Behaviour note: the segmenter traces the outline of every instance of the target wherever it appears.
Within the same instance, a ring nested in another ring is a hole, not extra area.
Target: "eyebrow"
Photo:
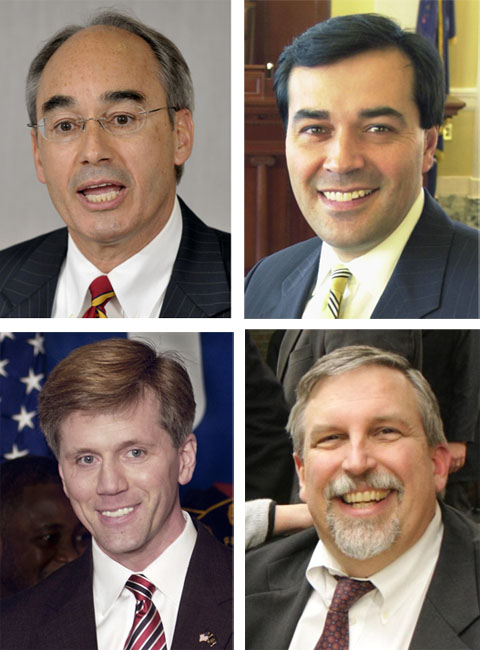
[[[371,119],[381,117],[393,117],[405,123],[405,118],[403,114],[392,107],[388,106],[379,106],[362,110],[357,114],[361,118]],[[306,119],[326,120],[330,119],[330,112],[325,110],[301,109],[293,115],[293,121],[296,122]]]
[[[144,104],[146,101],[146,96],[140,91],[132,89],[106,91],[100,95],[100,101],[105,104],[112,103],[118,103],[126,100],[133,101]],[[42,116],[58,108],[69,108],[78,107],[78,101],[72,96],[57,94],[49,98],[42,106]]]
[[[42,106],[42,115],[52,111],[58,108],[70,108],[79,104],[74,97],[70,96],[62,95],[54,95],[44,102]]]
[[[121,90],[107,91],[100,95],[100,100],[104,103],[112,103],[121,102],[126,100],[144,103],[146,102],[146,96],[140,91],[132,89]]]
[[[395,118],[405,123],[405,118],[403,114],[397,110],[392,107],[388,106],[379,106],[369,109],[364,109],[358,113],[360,117],[369,119],[386,116]]]
[[[294,114],[293,119],[294,122],[297,122],[303,119],[312,119],[325,120],[330,119],[330,115],[329,111],[322,110],[318,110],[300,109]]]

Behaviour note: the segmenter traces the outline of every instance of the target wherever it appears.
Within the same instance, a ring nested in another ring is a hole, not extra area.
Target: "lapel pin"
[[[199,642],[202,643],[208,643],[209,647],[214,647],[217,643],[217,641],[214,635],[210,632],[205,632],[207,633],[201,633],[199,636]]]

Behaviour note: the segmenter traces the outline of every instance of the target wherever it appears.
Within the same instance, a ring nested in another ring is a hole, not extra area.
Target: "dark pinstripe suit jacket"
[[[0,628],[0,649],[5,650],[97,650],[95,619],[92,584],[93,568],[91,551],[87,550],[81,557],[55,572],[36,586],[0,602],[1,621]],[[204,526],[198,523],[198,535],[185,580],[172,642],[170,650],[209,650],[209,643],[200,639],[210,633],[216,638],[215,650],[232,650],[232,552],[211,536]]]
[[[230,317],[230,235],[207,226],[180,199],[183,227],[180,245],[160,314],[161,318],[191,318]],[[0,252],[0,317],[50,317],[60,270],[67,252],[67,229],[63,228],[11,247]]]
[[[443,318],[479,318],[479,231],[452,221],[435,201],[425,191],[425,205],[421,216],[407,243],[385,290],[376,306],[371,318]],[[300,318],[316,282],[322,241],[316,237],[280,251],[258,262],[249,273],[246,280],[245,318]]]

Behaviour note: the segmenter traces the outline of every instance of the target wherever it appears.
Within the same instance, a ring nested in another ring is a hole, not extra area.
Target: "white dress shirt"
[[[93,562],[94,566],[93,591],[98,650],[122,649],[133,625],[136,602],[135,596],[125,587],[125,583],[133,573],[141,573],[157,587],[152,599],[161,616],[166,638],[167,648],[171,648],[178,611],[187,570],[196,540],[197,533],[189,515],[183,512],[186,524],[181,534],[158,558],[142,571],[134,572],[113,560],[104,553],[93,539]]]
[[[437,503],[434,517],[418,542],[391,564],[368,579],[376,588],[361,598],[350,608],[349,617],[350,650],[408,650],[414,631],[439,555],[443,531],[440,508]],[[314,589],[300,618],[288,650],[303,650],[314,647],[321,635],[337,582],[333,575],[345,575],[336,561],[319,540],[306,571],[306,578]]]
[[[329,244],[323,241],[322,246],[316,285],[303,313],[302,318],[319,318],[328,298],[330,286],[330,271],[337,264],[347,267],[353,275],[348,282],[343,298],[340,313],[340,318],[370,318],[391,277],[397,263],[410,236],[421,215],[424,204],[424,193],[422,189],[407,215],[395,230],[382,242],[366,253],[348,262],[342,262]]]
[[[156,237],[137,253],[116,267],[107,274],[116,296],[106,304],[107,318],[133,318],[138,317],[155,318],[159,316],[166,290],[178,251],[182,233],[182,218],[180,205],[176,196],[173,210],[165,226]],[[59,276],[51,317],[81,317],[90,306],[91,300],[89,289],[90,284],[95,278],[104,274],[91,263],[80,251],[69,234],[67,254]]]

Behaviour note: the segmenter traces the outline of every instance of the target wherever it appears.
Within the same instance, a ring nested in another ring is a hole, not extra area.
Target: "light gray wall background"
[[[210,225],[230,231],[230,0],[136,0],[112,2],[95,0],[0,0],[0,127],[1,131],[0,182],[1,200],[0,249],[62,226],[63,222],[51,202],[46,187],[37,180],[34,169],[24,96],[24,83],[30,62],[43,44],[58,29],[69,23],[83,23],[92,12],[108,7],[127,11],[166,35],[178,46],[190,67],[195,91],[195,142],[192,156],[185,165],[185,171],[177,192],[203,221]]]

